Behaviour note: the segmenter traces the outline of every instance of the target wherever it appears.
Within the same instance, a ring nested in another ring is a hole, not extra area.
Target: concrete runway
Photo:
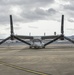
[[[74,45],[72,44],[52,44],[48,46],[44,49],[29,49],[28,46],[23,46],[25,45],[19,46],[21,45],[15,46],[7,46],[1,45],[0,48],[0,75],[74,75]]]

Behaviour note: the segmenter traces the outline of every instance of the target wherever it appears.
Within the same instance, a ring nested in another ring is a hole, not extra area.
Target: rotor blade
[[[64,36],[64,38],[72,43],[74,43],[74,41],[69,38]]]
[[[14,37],[14,38],[26,44],[31,45],[31,44],[15,36]]]
[[[62,35],[59,36],[56,38],[44,44],[44,46],[45,46],[52,43],[62,37],[60,36]]]
[[[11,38],[9,37],[7,37],[7,38],[1,41],[0,44],[0,45],[9,39]]]
[[[64,32],[64,15],[62,15],[61,24],[61,33],[63,36]]]
[[[10,15],[10,23],[11,35],[13,35],[14,34],[13,29],[13,24],[12,15]]]
[[[13,28],[13,24],[12,15],[10,15],[10,28],[11,32],[10,30],[11,34],[11,40],[14,40],[14,36],[13,38],[14,33]]]

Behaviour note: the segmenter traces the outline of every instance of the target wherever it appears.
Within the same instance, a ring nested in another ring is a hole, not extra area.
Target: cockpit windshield
[[[41,44],[41,40],[39,39],[34,39],[33,42],[40,42]]]

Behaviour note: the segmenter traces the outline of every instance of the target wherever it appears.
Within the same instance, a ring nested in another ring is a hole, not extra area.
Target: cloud
[[[9,23],[9,15],[12,14],[14,18],[15,22],[27,22],[39,20],[46,19],[48,15],[48,11],[46,10],[41,9],[41,7],[44,8],[48,6],[49,6],[55,2],[54,0],[10,0],[4,1],[6,0],[1,0],[0,3],[0,24],[3,25],[4,23],[4,25]]]
[[[68,21],[70,22],[74,22],[74,1],[72,0],[66,0],[70,3],[69,4],[63,5],[63,8],[65,12],[68,17]]]
[[[56,9],[51,8],[44,10],[46,9],[36,8],[33,10],[29,10],[25,12],[24,11],[23,9],[23,13],[22,11],[21,15],[26,23],[27,21],[31,22],[32,21],[45,20],[51,19],[52,20],[57,17],[53,17],[59,12],[55,10]]]
[[[20,15],[27,21],[31,21],[38,20],[45,19],[46,15],[47,17],[47,12],[45,10],[38,8],[34,9],[36,10],[31,10],[25,12],[25,14],[23,10],[23,13]]]
[[[74,5],[70,4],[68,5],[64,5],[64,9],[71,11],[74,11]]]
[[[69,18],[68,21],[70,22],[74,22],[74,18]]]
[[[70,17],[68,18],[73,18],[74,17],[73,14],[74,16],[73,12],[74,14],[74,9],[73,5],[74,1],[73,0],[69,0],[65,1],[66,0],[60,0],[64,3],[61,3],[57,4],[55,0],[10,0],[4,1],[6,0],[1,0],[0,3],[0,25],[10,24],[9,21],[9,15],[12,14],[13,15],[13,19],[14,23],[17,22],[23,22],[21,23],[26,22],[31,22],[41,20],[51,20],[60,21],[59,17],[63,14],[62,13],[67,15]],[[54,5],[57,5],[55,6],[59,5],[58,6],[57,9]],[[54,7],[51,6],[53,5]]]
[[[14,0],[16,1],[12,0],[10,0],[4,1],[6,0],[1,0],[0,3],[2,5],[22,5],[30,7],[28,6],[32,7],[33,6],[44,6],[48,4],[50,4],[54,2],[54,0]]]
[[[74,1],[72,0],[68,0],[64,1],[66,0],[61,0],[62,2],[57,4],[55,0],[10,0],[4,1],[6,0],[1,0],[0,3],[0,25],[5,25],[10,24],[9,21],[9,15],[12,14],[13,16],[13,21],[16,22],[31,22],[41,20],[53,20],[60,21],[59,17],[63,14],[68,16],[68,18],[72,18],[74,17],[74,5],[73,7]],[[71,22],[70,19],[67,20]],[[57,9],[55,6],[57,6],[58,5]],[[52,7],[53,4],[54,7]]]
[[[74,22],[74,0],[59,0],[57,1],[58,7],[58,12],[59,10],[60,14],[64,14],[66,16],[66,20],[70,22]]]

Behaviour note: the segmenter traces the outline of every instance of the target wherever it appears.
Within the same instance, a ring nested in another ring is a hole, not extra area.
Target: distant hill
[[[70,38],[74,40],[74,35],[70,36],[67,36]]]

